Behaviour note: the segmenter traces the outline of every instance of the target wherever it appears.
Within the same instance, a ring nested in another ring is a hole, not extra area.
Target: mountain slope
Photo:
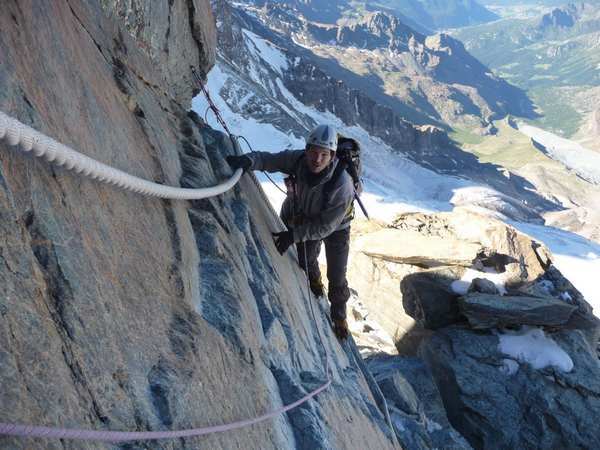
[[[575,135],[581,139],[587,134],[587,145],[600,150],[596,124],[599,112],[600,98],[598,91],[600,84],[600,4],[584,3],[553,9],[548,13],[533,19],[506,19],[493,23],[460,30],[453,34],[465,44],[466,48],[484,63],[490,66],[496,73],[530,93],[542,116],[536,123],[567,137]]]
[[[451,135],[465,146],[465,152],[453,145],[444,134],[430,126],[413,126],[398,117],[357,80],[349,77],[347,82],[336,79],[341,70],[329,70],[333,65],[286,38],[288,19],[269,22],[273,29],[264,26],[260,10],[233,8],[221,1],[217,6],[220,45],[217,68],[209,77],[214,92],[220,94],[219,100],[240,133],[249,136],[253,147],[275,151],[285,148],[304,146],[302,139],[317,122],[330,121],[340,126],[344,133],[355,134],[363,143],[367,159],[367,202],[380,211],[378,201],[387,196],[395,206],[384,215],[388,218],[411,203],[418,208],[449,209],[454,204],[468,204],[520,218],[537,216],[526,211],[532,208],[541,213],[564,209],[583,208],[588,211],[596,190],[567,168],[552,160],[504,122],[493,122],[498,134],[481,138],[461,131]],[[368,35],[367,44],[401,47],[415,35],[398,23],[390,27],[385,15],[375,20],[334,27],[311,24],[307,28],[322,40],[331,39],[344,43],[333,47],[345,50]],[[576,216],[584,221],[572,220],[567,229],[581,232],[590,237],[598,235],[592,216],[580,213]],[[461,177],[466,183],[461,188],[426,174],[422,169],[412,169],[407,166],[407,159],[438,173]],[[464,139],[473,143],[484,142],[481,146],[466,143]],[[404,175],[398,177],[395,167]],[[422,186],[420,180],[429,180]],[[275,189],[265,184],[267,190]]]
[[[337,25],[324,25],[312,22],[282,5],[260,9],[246,8],[247,12],[257,18],[263,25],[281,35],[279,44],[285,46],[290,37],[325,71],[364,92],[382,104],[388,106],[413,123],[478,128],[484,133],[493,118],[510,114],[527,117],[534,117],[531,103],[521,90],[496,77],[484,66],[467,53],[460,42],[446,35],[425,36],[415,31],[391,15],[379,12],[368,14],[357,19],[343,20]]]
[[[378,0],[374,2],[368,2],[369,8],[383,8],[393,13],[399,13],[413,20],[422,26],[429,29],[435,30],[460,27],[492,21],[499,17],[476,1],[472,0],[414,0],[410,1],[398,0]]]

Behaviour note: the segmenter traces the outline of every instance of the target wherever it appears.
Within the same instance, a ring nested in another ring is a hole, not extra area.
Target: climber
[[[282,206],[281,218],[289,230],[273,234],[277,250],[282,254],[295,242],[297,247],[300,266],[307,272],[311,290],[318,298],[324,295],[324,288],[317,259],[321,248],[321,242],[324,241],[327,262],[328,294],[334,331],[341,340],[348,336],[348,325],[346,319],[346,303],[350,296],[346,273],[349,250],[350,224],[353,214],[353,201],[355,193],[352,179],[336,158],[337,138],[336,130],[331,125],[319,125],[310,133],[304,150],[288,150],[277,153],[261,152],[253,152],[240,156],[227,156],[227,160],[232,169],[257,170],[272,172],[282,172],[290,176],[286,180],[288,194]]]

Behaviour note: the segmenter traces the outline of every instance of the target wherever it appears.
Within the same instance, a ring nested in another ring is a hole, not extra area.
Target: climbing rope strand
[[[312,299],[312,293],[310,287],[310,281],[308,275],[307,253],[306,248],[306,242],[302,241],[301,245],[303,246],[303,255],[304,265],[306,277],[306,283],[307,291],[309,302],[309,306],[312,317],[315,324],[317,323],[316,315],[315,314]],[[320,343],[324,350],[325,368],[326,376],[329,383],[331,382],[330,368],[329,361],[329,355],[326,347],[323,341],[319,327],[317,327],[317,333]]]
[[[41,133],[0,111],[0,139],[4,138],[9,145],[15,146],[20,145],[21,150],[25,152],[31,152],[38,157],[43,157],[48,161],[54,164],[109,184],[113,184],[121,188],[145,195],[171,199],[200,199],[218,195],[232,188],[239,180],[243,172],[241,169],[236,170],[231,178],[225,182],[212,187],[193,189],[168,186],[148,181],[102,163],[82,154],[63,144]]]
[[[133,432],[107,431],[101,431],[47,427],[0,423],[0,435],[8,435],[12,436],[67,439],[103,441],[108,442],[122,442],[140,440],[153,440],[200,436],[208,434],[230,431],[248,426],[268,420],[299,406],[329,387],[332,381],[328,380],[327,382],[300,399],[288,405],[276,409],[263,415],[253,418],[216,426],[175,431]]]
[[[287,196],[287,192],[280,187],[269,175],[266,171],[263,171],[263,173],[276,188],[285,195]],[[243,140],[247,145],[251,152],[253,152],[253,148],[249,142],[243,135],[240,135],[236,138]]]

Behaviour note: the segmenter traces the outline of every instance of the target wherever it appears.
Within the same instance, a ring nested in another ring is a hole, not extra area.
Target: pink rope
[[[0,423],[0,435],[27,437],[70,439],[103,441],[108,442],[119,442],[141,440],[155,440],[197,436],[234,430],[268,420],[278,415],[293,409],[309,400],[330,386],[331,382],[328,375],[328,381],[321,386],[295,402],[254,418],[215,426],[175,431],[135,432],[101,431],[59,428]]]

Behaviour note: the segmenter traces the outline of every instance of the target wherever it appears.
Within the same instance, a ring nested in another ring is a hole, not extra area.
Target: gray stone
[[[479,293],[474,293],[459,298],[458,303],[461,313],[466,316],[472,328],[477,329],[483,329],[514,325],[552,326],[556,327],[565,325],[577,308],[563,301],[547,297],[503,296]]]
[[[600,365],[593,349],[588,344],[580,331],[564,330],[551,336],[571,358],[575,368],[567,374],[551,368],[536,370],[523,362],[515,373],[503,370],[505,356],[498,351],[498,338],[494,335],[456,327],[439,330],[421,348],[421,355],[430,368],[441,394],[450,423],[477,449],[491,450],[511,448],[518,449],[595,449],[600,441],[600,429],[597,425],[600,414]]]
[[[403,278],[401,283],[402,299],[405,310],[421,326],[427,329],[437,329],[458,322],[460,319],[458,305],[457,301],[458,295],[451,290],[449,286],[450,278],[444,281],[440,280],[441,276],[440,272],[432,271],[420,272],[409,275]]]
[[[203,77],[214,64],[216,55],[216,29],[209,0],[172,0],[168,2],[149,2],[138,0],[133,0],[126,2],[115,0],[101,0],[101,4],[109,17],[121,23],[126,32],[136,39],[139,48],[151,58],[164,72],[178,100],[185,103],[189,102],[194,91],[199,89],[192,77],[190,66],[194,66]]]
[[[477,292],[481,293],[494,295],[498,295],[499,293],[498,289],[494,283],[490,280],[482,278],[476,278],[472,280],[471,284],[468,289],[468,293],[472,293]]]
[[[452,450],[466,450],[471,448],[467,441],[451,426],[446,415],[440,394],[429,370],[421,359],[381,354],[367,358],[367,366],[373,375],[387,401],[398,438],[403,448],[413,450],[429,450],[433,448]]]

